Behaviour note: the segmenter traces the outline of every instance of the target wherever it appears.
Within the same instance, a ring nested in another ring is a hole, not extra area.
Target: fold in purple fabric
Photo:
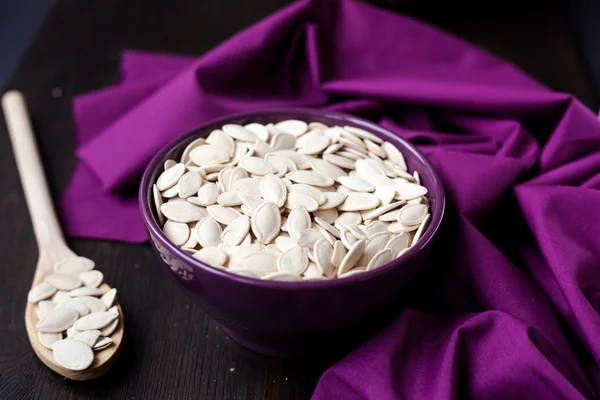
[[[147,240],[135,198],[135,188],[146,163],[161,147],[203,122],[231,113],[268,107],[301,106],[333,109],[369,118],[416,144],[431,159],[446,185],[450,207],[433,258],[418,276],[405,308],[391,324],[324,373],[314,393],[314,399],[578,399],[598,397],[600,345],[600,123],[592,113],[571,96],[550,91],[510,65],[419,21],[353,1],[302,1],[293,4],[244,31],[198,59],[126,51],[123,55],[119,82],[115,86],[78,97],[74,103],[79,163],[64,198],[63,218],[67,232],[72,236],[139,242]]]

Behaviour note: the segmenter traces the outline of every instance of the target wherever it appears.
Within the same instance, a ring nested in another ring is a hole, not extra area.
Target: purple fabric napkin
[[[370,118],[419,146],[436,166],[446,186],[450,205],[434,256],[418,277],[406,309],[386,328],[324,373],[316,389],[314,399],[562,399],[597,398],[599,392],[600,326],[600,124],[594,115],[573,97],[549,91],[517,69],[449,35],[410,18],[351,1],[306,1],[292,4],[197,59],[132,52],[123,53],[120,80],[115,86],[76,98],[74,108],[80,164],[65,195],[64,220],[68,235],[138,242],[146,240],[134,193],[140,175],[151,156],[168,142],[205,121],[230,113],[268,107],[297,106],[329,108]]]

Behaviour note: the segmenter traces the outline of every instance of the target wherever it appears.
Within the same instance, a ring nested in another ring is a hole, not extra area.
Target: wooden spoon
[[[38,246],[39,256],[33,280],[32,287],[40,283],[46,275],[53,273],[54,264],[78,256],[67,246],[54,210],[32,129],[29,120],[23,95],[15,90],[5,93],[2,99],[2,105],[27,204],[33,224],[34,231]],[[64,377],[74,380],[87,380],[96,378],[102,375],[114,364],[121,350],[124,330],[123,323],[123,314],[120,306],[115,299],[115,305],[119,308],[120,320],[119,324],[111,337],[114,343],[102,350],[94,352],[94,361],[91,366],[82,371],[72,371],[65,368],[56,363],[52,351],[41,345],[36,328],[38,320],[34,303],[27,303],[25,314],[26,327],[30,342],[39,359],[47,366]],[[99,287],[106,291],[110,290],[108,284],[104,283]]]

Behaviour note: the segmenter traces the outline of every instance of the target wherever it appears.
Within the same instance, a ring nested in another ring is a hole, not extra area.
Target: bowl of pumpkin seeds
[[[140,205],[151,244],[169,271],[189,294],[214,318],[224,325],[226,332],[239,343],[258,352],[274,355],[296,355],[313,349],[328,335],[334,337],[383,314],[408,285],[429,255],[444,214],[445,198],[442,184],[432,165],[414,146],[380,126],[361,118],[333,112],[304,109],[281,109],[253,112],[227,117],[205,124],[159,152],[147,166],[140,188]]]

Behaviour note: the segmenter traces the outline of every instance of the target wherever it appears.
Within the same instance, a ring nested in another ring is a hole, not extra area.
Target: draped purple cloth
[[[231,113],[269,107],[313,107],[339,110],[369,118],[416,144],[436,166],[448,191],[449,210],[432,259],[418,276],[406,307],[388,326],[324,373],[315,391],[314,399],[574,399],[598,397],[600,342],[600,126],[595,115],[570,95],[552,92],[513,67],[456,38],[413,19],[354,1],[304,1],[292,4],[237,35],[201,57],[189,58],[128,51],[122,55],[120,79],[114,86],[75,98],[74,107],[79,163],[64,197],[63,218],[68,235],[142,243],[146,239],[134,191],[146,163],[161,147],[205,121]]]

